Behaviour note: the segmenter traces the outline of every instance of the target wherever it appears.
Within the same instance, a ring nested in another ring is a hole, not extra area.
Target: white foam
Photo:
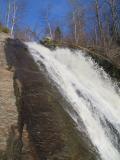
[[[110,127],[109,129],[107,125],[106,120],[113,126],[120,136],[120,96],[116,91],[111,81],[107,75],[102,69],[98,67],[90,57],[86,57],[85,54],[80,51],[76,51],[76,53],[71,52],[69,49],[59,49],[52,51],[46,48],[41,45],[34,43],[27,43],[31,54],[38,65],[39,66],[38,60],[42,62],[45,66],[50,77],[55,81],[56,85],[60,91],[67,99],[72,105],[74,109],[82,120],[86,128],[86,132],[94,145],[96,146],[99,152],[102,159],[105,160],[120,160],[120,153],[115,146],[115,144],[119,145],[117,141],[117,138],[115,134],[110,132]],[[74,114],[70,114],[77,124],[79,129],[81,127]]]

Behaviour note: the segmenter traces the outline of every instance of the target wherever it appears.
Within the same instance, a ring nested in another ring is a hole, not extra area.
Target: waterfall
[[[120,91],[116,84],[112,82],[109,76],[105,73],[103,69],[98,66],[92,59],[92,58],[87,55],[81,51],[77,51],[73,52],[68,49],[57,49],[52,51],[39,44],[30,42],[31,43],[26,43],[29,49],[30,53],[39,67],[43,64],[49,76],[54,82],[56,86],[62,94],[71,105],[76,114],[73,113],[68,110],[68,112],[77,125],[78,130],[85,133],[89,138],[98,151],[102,160],[120,160]],[[86,129],[82,129],[82,125],[81,125],[80,121],[81,119]]]

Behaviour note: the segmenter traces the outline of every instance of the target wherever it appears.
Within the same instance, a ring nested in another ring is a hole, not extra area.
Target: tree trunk
[[[17,6],[15,1],[14,0],[13,8],[13,12],[12,23],[11,32],[11,36],[13,36],[14,28],[16,22],[16,18]]]
[[[53,38],[51,26],[48,20],[47,21],[47,22],[49,30],[49,34],[51,38],[52,40]]]
[[[6,20],[6,26],[9,27],[10,17],[11,5],[10,1],[8,1],[8,7]]]
[[[95,5],[96,13],[96,17],[98,28],[98,33],[100,37],[100,41],[102,41],[102,23],[100,18],[99,9],[99,4],[98,0],[95,0]]]

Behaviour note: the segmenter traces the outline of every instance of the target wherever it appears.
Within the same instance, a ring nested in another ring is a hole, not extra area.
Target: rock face
[[[19,41],[8,39],[6,43],[5,51],[9,68],[14,68],[15,72],[14,79],[14,85],[16,98],[16,102],[18,110],[18,126],[19,134],[22,138],[23,129],[25,125],[29,135],[29,139],[32,150],[33,156],[34,154],[34,159],[43,160],[95,160],[98,155],[97,154],[95,149],[89,141],[83,134],[78,132],[74,123],[67,113],[66,114],[65,108],[70,106],[62,96],[54,85],[54,84],[48,77],[46,73],[45,69],[43,65],[41,65],[43,71],[40,71],[37,66],[34,62],[28,51],[26,46]]]
[[[4,47],[6,39],[9,38],[9,35],[2,33],[0,35],[0,67],[5,68],[7,65],[6,59],[4,51]]]
[[[14,93],[13,79],[14,73],[12,69],[12,72],[7,64],[7,59],[4,48],[5,47],[6,39],[9,38],[9,35],[1,33],[0,34],[0,160],[20,160],[18,159],[27,160],[25,159],[33,160],[28,138],[27,132],[24,130],[22,138],[21,138],[19,133],[18,126],[18,113],[16,105],[16,97]],[[23,138],[24,144],[24,148],[22,140]],[[23,152],[22,150],[23,147]]]
[[[110,77],[119,82],[120,82],[120,61],[119,58],[117,63],[114,63],[114,61],[110,61],[106,59],[100,57],[94,54],[90,54],[91,56],[99,66],[102,66],[106,72],[110,75]]]
[[[6,68],[7,67],[5,55],[4,51],[5,39],[8,38],[8,35],[4,34],[1,34],[0,37],[0,152],[3,151],[5,151],[6,147],[6,143],[9,133],[9,129],[12,124],[16,124],[17,122],[17,111],[16,107],[15,102],[16,99],[14,95],[13,80],[13,73],[8,71]]]
[[[87,137],[81,133],[77,131],[76,127],[73,121],[70,117],[65,110],[66,107],[71,107],[57,89],[54,84],[49,78],[47,74],[43,64],[41,64],[41,71],[40,71],[32,58],[29,53],[27,48],[24,44],[17,40],[8,39],[5,41],[7,37],[3,34],[0,43],[0,159],[13,160],[27,160],[25,159],[34,160],[93,160],[100,159],[98,155],[96,150],[89,141]],[[99,63],[107,68],[108,64],[100,59],[98,59]],[[6,150],[5,156],[1,156],[1,153]],[[97,57],[94,57],[96,60],[97,62]],[[101,63],[104,62],[104,65]],[[8,68],[9,70],[5,69]]]

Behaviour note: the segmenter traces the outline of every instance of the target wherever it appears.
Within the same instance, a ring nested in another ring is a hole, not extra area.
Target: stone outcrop
[[[15,105],[15,101],[16,99],[14,95],[13,80],[13,73],[8,71],[7,69],[7,65],[4,51],[4,47],[6,38],[8,38],[8,35],[4,34],[0,34],[0,152],[5,151],[6,147],[6,143],[9,133],[9,129],[11,125],[17,123],[17,110]]]
[[[25,159],[34,160],[97,160],[98,155],[96,150],[86,136],[82,133],[78,132],[75,125],[73,121],[65,110],[68,108],[72,108],[68,102],[63,97],[55,86],[53,82],[49,78],[43,64],[41,62],[41,71],[38,67],[30,55],[26,46],[18,40],[9,39],[7,35],[2,35],[0,41],[0,160],[27,160]],[[97,58],[94,54],[93,58],[102,66],[107,70],[107,68],[110,69],[109,66],[113,68],[112,64],[103,59]]]
[[[6,39],[10,37],[9,36],[8,34],[0,33],[0,68],[6,68],[7,66],[6,57],[4,51],[4,47]]]
[[[14,93],[13,79],[14,75],[14,69],[10,70],[9,66],[8,65],[7,59],[4,48],[7,38],[9,38],[9,35],[2,33],[0,35],[0,160],[17,160],[21,159],[23,160],[28,159],[32,160],[30,150],[31,150],[30,147],[27,132],[24,130],[22,138],[21,138],[18,127],[18,113],[16,105],[16,97]],[[19,82],[18,85],[19,87]],[[23,146],[24,143],[24,148]]]
[[[73,121],[65,110],[66,107],[71,107],[57,89],[54,84],[49,78],[43,65],[41,64],[42,71],[40,71],[32,58],[29,53],[27,48],[24,44],[19,41],[8,39],[6,43],[5,50],[6,55],[9,68],[14,68],[15,72],[14,77],[14,85],[16,98],[16,102],[18,113],[18,129],[20,137],[22,137],[24,128],[27,128],[28,134],[29,143],[32,149],[32,155],[34,155],[34,159],[39,160],[95,160],[98,155],[96,150],[85,136],[83,133],[79,133]]]

